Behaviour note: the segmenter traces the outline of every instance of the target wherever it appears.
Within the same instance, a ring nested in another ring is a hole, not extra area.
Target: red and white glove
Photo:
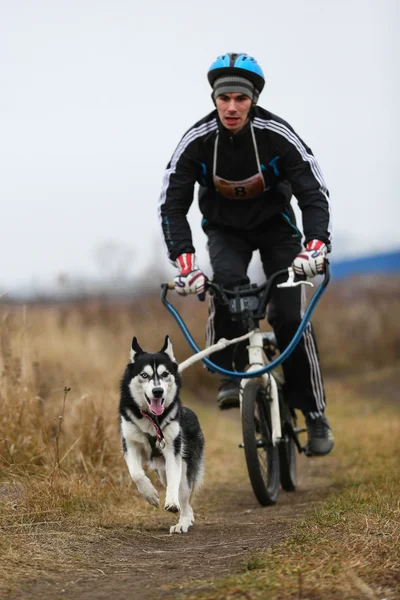
[[[180,274],[174,278],[175,291],[181,295],[185,296],[189,294],[197,294],[200,301],[204,301],[205,297],[206,278],[202,271],[197,266],[194,253],[184,253],[177,258],[176,264],[179,268]]]
[[[327,252],[327,247],[321,240],[313,240],[308,242],[304,251],[297,255],[293,263],[293,268],[296,275],[300,277],[306,277],[311,278],[319,274],[323,274],[325,270],[325,259]]]

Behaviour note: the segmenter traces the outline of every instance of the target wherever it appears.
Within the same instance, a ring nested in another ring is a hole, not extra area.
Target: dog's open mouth
[[[149,404],[150,411],[154,414],[158,416],[162,414],[164,411],[163,398],[148,398],[146,394],[146,399]]]

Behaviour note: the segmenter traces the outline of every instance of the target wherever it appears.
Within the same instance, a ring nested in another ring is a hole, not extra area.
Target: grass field
[[[269,552],[256,555],[244,567],[241,573],[212,585],[213,589],[204,593],[200,591],[189,597],[213,599],[218,598],[256,598],[275,599],[298,598],[317,599],[321,598],[338,599],[348,598],[393,599],[400,598],[400,488],[399,465],[400,439],[400,405],[388,405],[385,395],[376,394],[374,400],[357,392],[357,386],[351,378],[347,384],[331,383],[328,388],[334,398],[329,414],[335,431],[336,446],[334,456],[337,462],[328,466],[334,488],[320,505],[299,521],[285,541],[271,548]],[[374,381],[390,378],[398,386],[400,379],[398,365],[392,371],[376,374]]]
[[[109,304],[99,301],[43,306],[0,306],[1,327],[0,436],[0,590],[15,590],[26,581],[38,581],[50,575],[54,579],[72,571],[85,572],[95,567],[99,552],[96,542],[106,547],[108,534],[133,524],[137,530],[166,530],[172,517],[145,505],[133,488],[120,451],[116,416],[119,381],[128,358],[132,334],[148,341],[153,352],[162,346],[164,335],[169,332],[179,361],[189,354],[170,316],[160,310],[158,299],[147,298],[130,304]],[[372,287],[359,304],[341,289],[324,297],[315,319],[324,368],[328,376],[329,415],[335,430],[336,448],[324,465],[333,489],[303,511],[285,539],[266,552],[256,552],[234,568],[229,579],[193,584],[178,593],[198,598],[394,598],[400,596],[399,517],[399,405],[397,399],[400,347],[398,286],[396,282],[380,300]],[[184,374],[185,401],[196,408],[207,439],[207,478],[196,503],[201,519],[224,509],[224,495],[214,491],[232,488],[232,482],[248,483],[242,460],[231,460],[229,446],[241,436],[237,420],[217,415],[213,402],[216,380],[199,365]],[[190,301],[179,305],[201,345],[206,308]]]

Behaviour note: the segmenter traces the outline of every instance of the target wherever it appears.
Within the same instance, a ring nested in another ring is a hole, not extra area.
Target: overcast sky
[[[263,68],[267,82],[259,104],[287,120],[312,149],[322,169],[331,193],[335,251],[353,255],[400,246],[398,173],[400,165],[397,139],[399,132],[399,0],[283,0],[277,3],[266,0],[191,3],[178,0],[143,2],[131,0],[0,0],[0,286],[11,291],[18,286],[49,284],[60,274],[99,276],[102,271],[100,259],[109,243],[121,246],[128,257],[126,268],[134,277],[157,259],[164,268],[169,264],[162,248],[156,207],[166,164],[186,129],[213,109],[206,73],[216,56],[227,51],[242,51],[254,55]],[[200,218],[196,199],[189,215],[200,264],[207,268],[205,238],[199,227]]]

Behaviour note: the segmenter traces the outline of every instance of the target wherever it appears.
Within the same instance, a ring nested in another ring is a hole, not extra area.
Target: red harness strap
[[[143,410],[139,411],[141,412],[142,416],[147,418],[152,424],[154,427],[156,431],[157,441],[158,441],[161,448],[162,450],[165,446],[165,440],[162,432],[161,429],[154,419],[144,411]]]

